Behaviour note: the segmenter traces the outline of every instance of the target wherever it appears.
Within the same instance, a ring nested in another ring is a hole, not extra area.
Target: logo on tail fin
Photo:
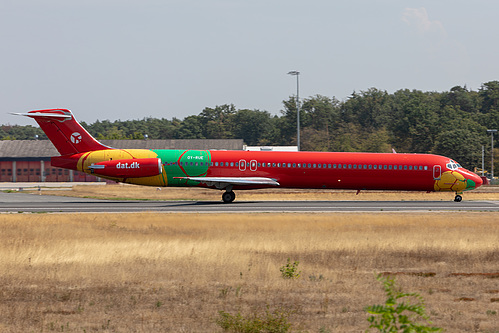
[[[75,133],[72,133],[70,138],[72,143],[77,144],[81,142],[82,138],[81,134],[77,132],[73,132]]]

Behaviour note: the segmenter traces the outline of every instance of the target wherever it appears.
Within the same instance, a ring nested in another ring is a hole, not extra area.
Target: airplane
[[[473,190],[482,185],[482,179],[474,173],[461,167],[458,163],[447,157],[431,154],[374,153],[330,152],[303,152],[196,150],[141,149],[117,149],[104,145],[91,136],[76,120],[71,111],[66,109],[46,109],[14,114],[34,118],[61,155],[50,158],[52,166],[80,171],[114,181],[133,184],[159,187],[174,186],[188,186],[212,188],[224,191],[222,198],[223,203],[232,203],[236,196],[233,190],[243,190],[269,188],[334,189],[369,190],[436,191],[448,191],[455,192],[454,201],[461,202],[463,191]]]

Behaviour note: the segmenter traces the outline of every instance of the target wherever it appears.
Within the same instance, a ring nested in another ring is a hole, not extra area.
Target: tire
[[[222,195],[222,199],[224,203],[230,203],[234,201],[235,197],[235,193],[231,191],[232,192],[224,192]]]

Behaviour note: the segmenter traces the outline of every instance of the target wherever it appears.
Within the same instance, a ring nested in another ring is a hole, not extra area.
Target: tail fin
[[[111,149],[111,148],[102,144],[92,137],[76,120],[70,110],[64,109],[48,109],[46,110],[38,110],[30,111],[25,114],[17,114],[32,118],[36,121],[56,148],[61,155],[75,154],[80,153],[98,150]]]

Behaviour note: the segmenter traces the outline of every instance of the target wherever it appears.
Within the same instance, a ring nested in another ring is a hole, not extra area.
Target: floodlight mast
[[[300,151],[300,113],[299,94],[299,78],[300,72],[298,71],[291,71],[286,74],[296,76],[297,82],[297,94],[296,99],[297,117],[297,150]]]

